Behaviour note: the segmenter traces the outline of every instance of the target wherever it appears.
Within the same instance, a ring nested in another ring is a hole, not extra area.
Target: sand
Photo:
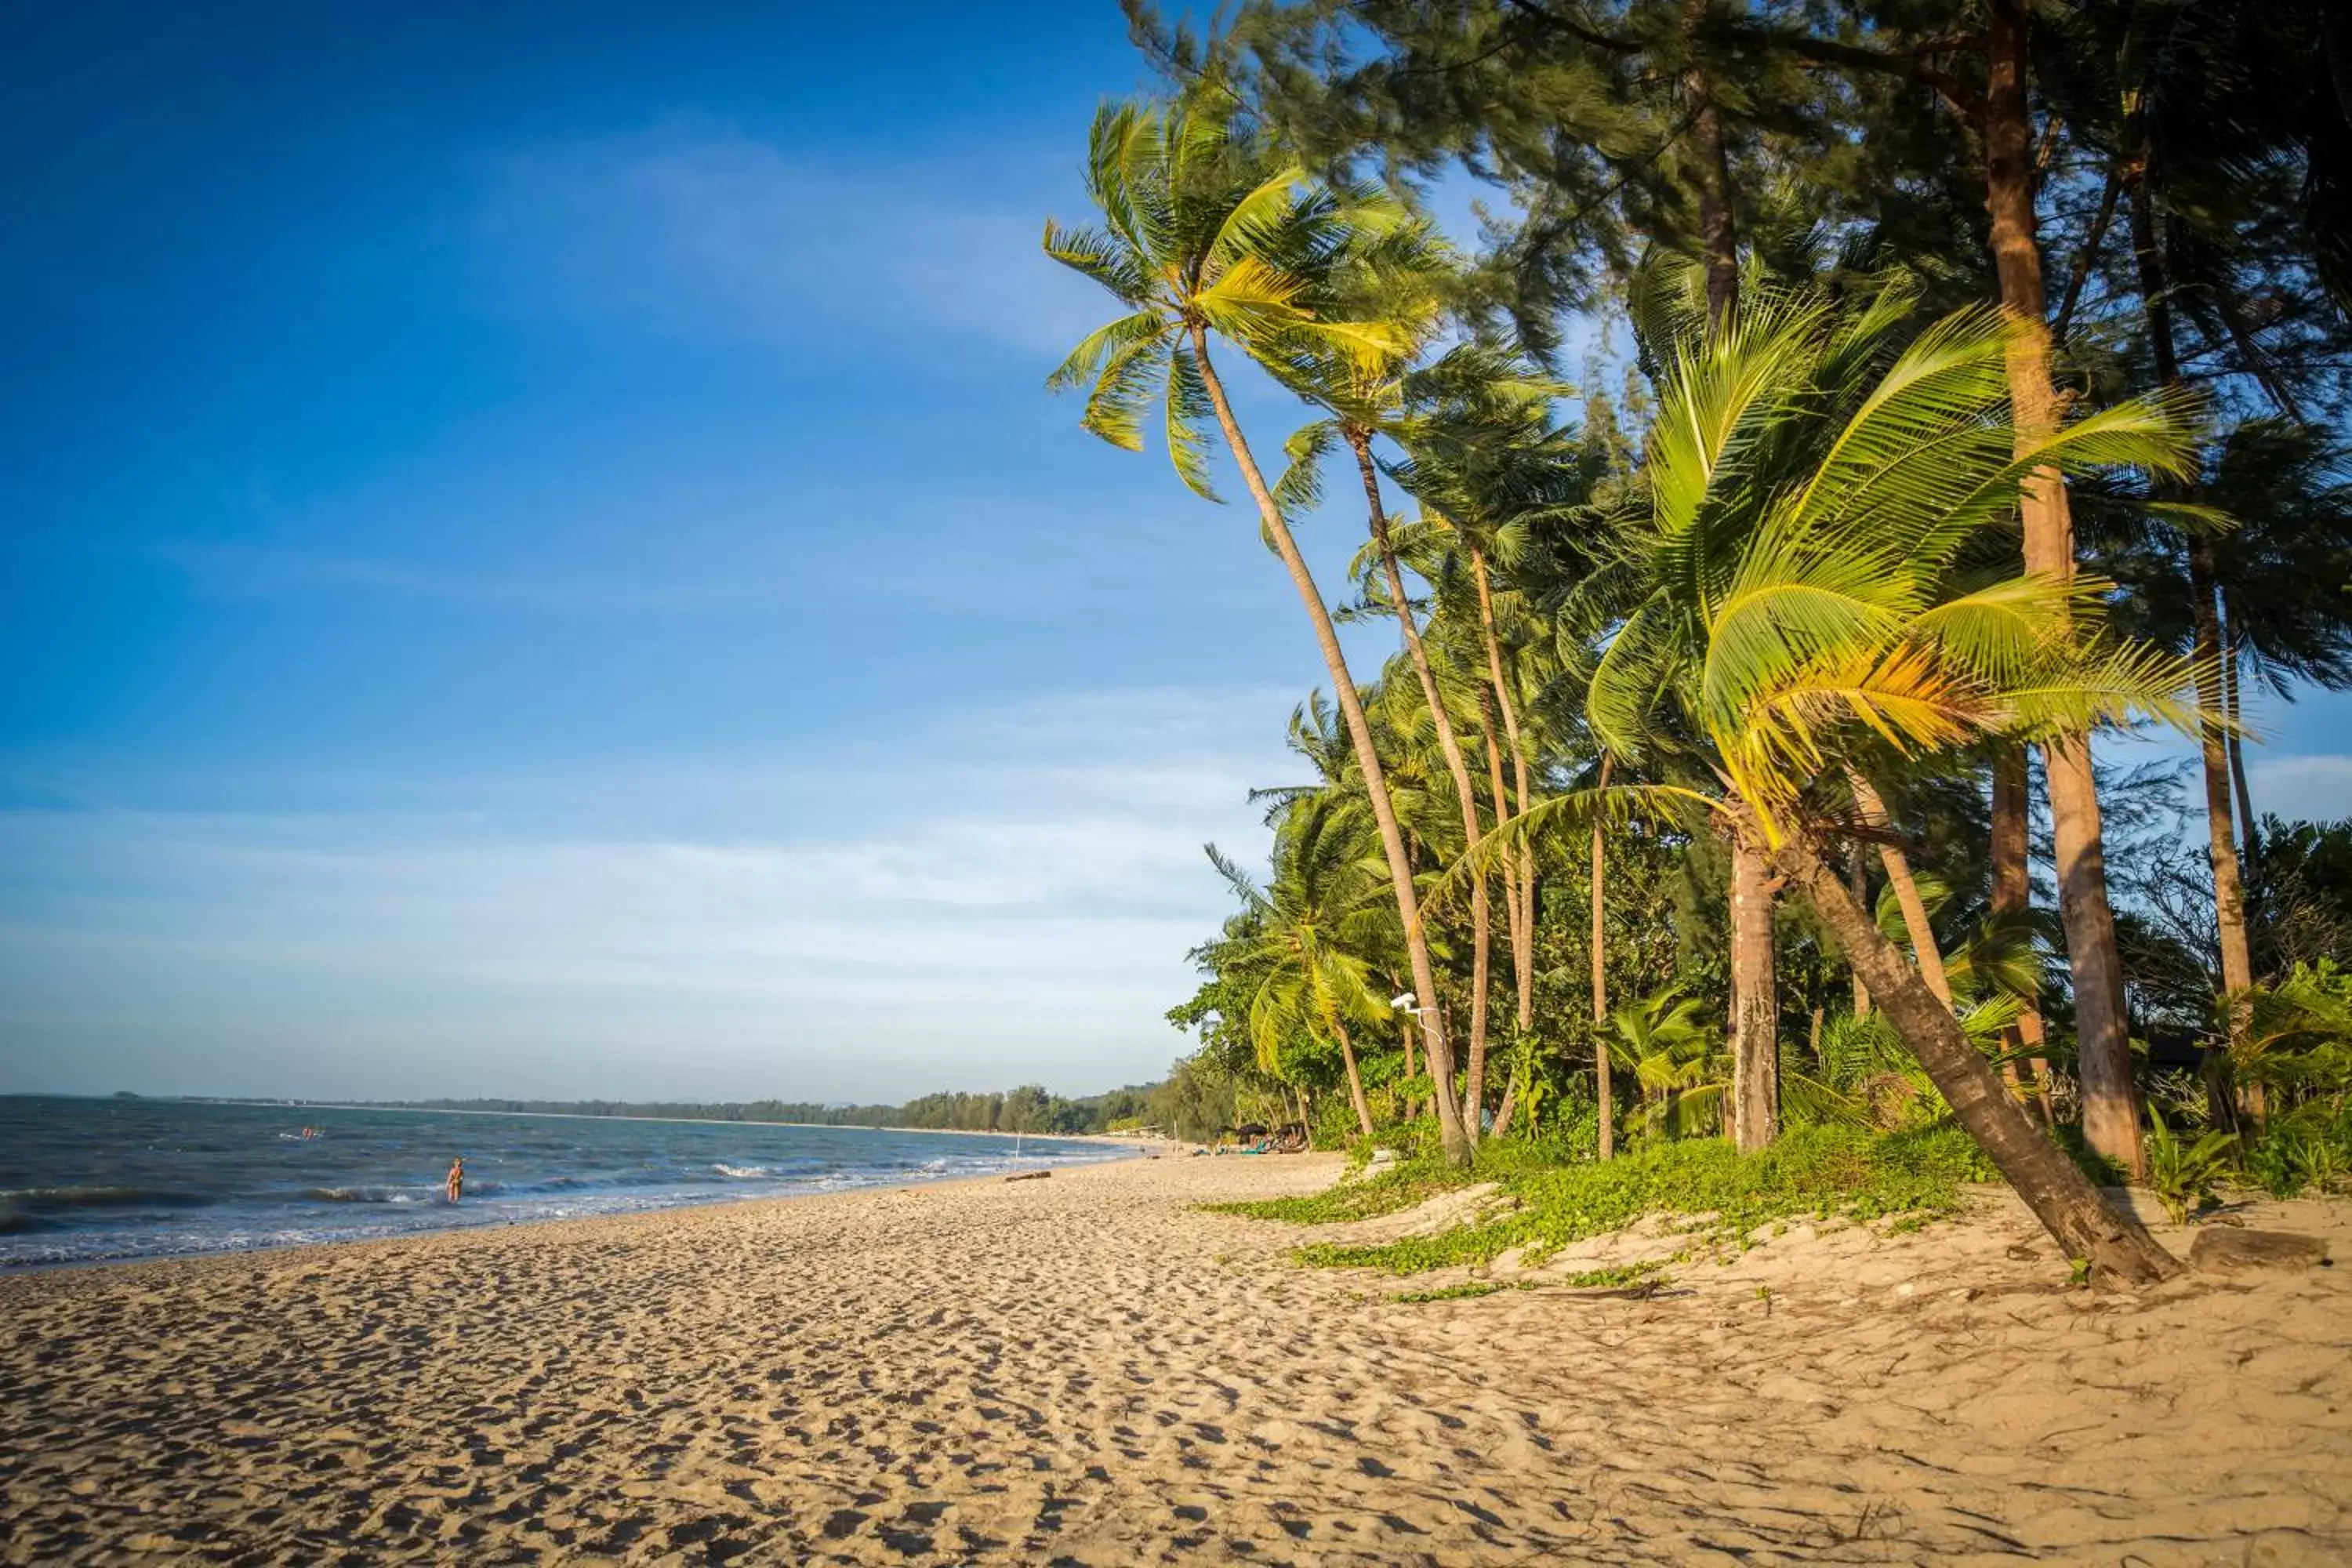
[[[1139,1161],[1006,1182],[776,1202],[188,1262],[21,1274],[0,1279],[0,1557],[8,1562],[519,1562],[1415,1563],[2055,1561],[2145,1564],[2352,1562],[2352,1267],[2189,1280],[2134,1297],[2066,1290],[2064,1266],[2005,1194],[1921,1234],[1792,1231],[1728,1264],[1686,1263],[1649,1300],[1539,1289],[1410,1304],[1391,1298],[1412,1282],[1285,1266],[1295,1229],[1192,1211],[1199,1200],[1317,1189],[1339,1169],[1328,1156]],[[2346,1206],[2254,1205],[2247,1219],[2322,1234],[2352,1258]],[[1674,1243],[1638,1236],[1581,1249],[1591,1257],[1659,1256]]]

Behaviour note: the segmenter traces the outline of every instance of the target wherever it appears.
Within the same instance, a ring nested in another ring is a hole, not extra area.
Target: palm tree
[[[1380,588],[1396,620],[1449,775],[1466,841],[1474,849],[1483,836],[1468,764],[1408,595],[1389,514],[1382,500],[1374,440],[1393,427],[1407,406],[1410,363],[1433,336],[1440,321],[1438,286],[1447,258],[1424,225],[1413,223],[1356,256],[1343,274],[1341,302],[1349,316],[1384,322],[1393,330],[1400,350],[1384,355],[1305,353],[1293,363],[1276,366],[1285,383],[1328,411],[1328,416],[1297,430],[1285,445],[1289,465],[1275,491],[1286,511],[1312,507],[1321,500],[1320,465],[1339,446],[1349,451],[1366,500],[1370,548],[1381,574]],[[1488,891],[1484,879],[1471,889],[1473,962],[1464,1121],[1465,1136],[1475,1142],[1479,1135],[1488,1034],[1489,970],[1492,937]],[[1515,951],[1526,942],[1515,917],[1511,928]]]
[[[1646,1130],[1679,1137],[1694,1135],[1721,1120],[1730,1062],[1721,1050],[1719,1037],[1703,1021],[1700,999],[1684,996],[1672,985],[1617,1009],[1609,1019],[1601,1048],[1633,1074],[1643,1100]],[[1604,1126],[1610,1113],[1603,1108]]]
[[[1262,1068],[1276,1073],[1286,1045],[1304,1038],[1338,1045],[1351,1100],[1361,1131],[1370,1137],[1375,1129],[1349,1023],[1380,1024],[1390,1012],[1375,984],[1374,960],[1394,939],[1394,930],[1378,860],[1368,861],[1337,800],[1320,795],[1302,801],[1286,816],[1276,845],[1272,879],[1265,891],[1212,845],[1206,852],[1244,907],[1231,946],[1219,956],[1222,970],[1249,976],[1255,984],[1246,1024]]]
[[[1405,349],[1393,326],[1325,314],[1320,308],[1332,268],[1352,248],[1394,228],[1403,218],[1394,203],[1316,181],[1261,133],[1239,126],[1203,93],[1160,107],[1107,105],[1093,121],[1085,181],[1103,224],[1074,230],[1046,223],[1045,252],[1104,287],[1128,311],[1087,337],[1048,379],[1051,389],[1088,389],[1082,426],[1118,447],[1140,450],[1144,414],[1160,402],[1170,456],[1185,484],[1209,500],[1205,426],[1213,420],[1257,509],[1263,534],[1283,561],[1312,626],[1350,737],[1380,835],[1417,992],[1445,1149],[1464,1160],[1470,1149],[1450,1088],[1454,1065],[1406,845],[1386,784],[1385,772],[1326,604],[1239,424],[1210,351],[1213,333],[1248,353],[1277,361],[1310,349],[1375,363]]]
[[[1517,635],[1531,628],[1522,596],[1496,580],[1495,557],[1515,553],[1531,523],[1570,515],[1586,498],[1588,474],[1570,432],[1554,422],[1553,403],[1568,389],[1536,373],[1517,356],[1479,343],[1459,347],[1413,379],[1407,411],[1393,432],[1410,456],[1396,476],[1425,503],[1422,523],[1413,535],[1444,566],[1430,581],[1454,587],[1469,650],[1465,662],[1480,668],[1477,693],[1490,790],[1498,826],[1532,805],[1538,739],[1530,696],[1549,673],[1528,645],[1550,638]],[[1503,862],[1507,922],[1512,934],[1517,1031],[1523,1038],[1533,1032],[1538,875],[1532,847],[1522,844],[1518,855]],[[1507,785],[1502,766],[1507,750],[1512,778]],[[1559,563],[1574,569],[1573,554]]]
[[[1991,739],[2045,742],[2136,713],[2195,729],[2201,716],[2178,695],[2190,681],[2185,663],[2146,647],[2096,640],[2099,584],[2048,574],[1962,575],[2039,476],[2126,463],[2178,470],[2187,444],[2179,415],[2160,401],[2126,404],[2026,437],[2009,422],[2007,362],[2021,327],[1990,312],[1965,312],[1935,324],[1895,353],[1909,297],[1891,289],[1866,308],[1840,314],[1799,298],[1751,292],[1733,327],[1674,344],[1646,452],[1644,504],[1623,520],[1646,588],[1607,643],[1587,700],[1591,726],[1613,752],[1630,756],[1680,743],[1702,755],[1715,788],[1652,784],[1570,797],[1520,822],[1648,800],[1712,814],[1811,901],[1957,1117],[2070,1254],[2126,1280],[2158,1279],[2178,1267],[2132,1218],[2114,1211],[2017,1105],[1951,1012],[1854,899],[1833,866],[1828,838],[1857,830],[1843,804],[1850,769],[1880,749],[1922,760]]]

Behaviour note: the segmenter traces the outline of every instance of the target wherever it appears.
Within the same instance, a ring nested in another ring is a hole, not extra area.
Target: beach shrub
[[[2246,1146],[2242,1165],[2242,1175],[2277,1199],[2294,1198],[2307,1191],[2326,1192],[2343,1187],[2352,1176],[2352,1110],[2340,1110],[2326,1101],[2304,1105],[2273,1119],[2261,1134]]]
[[[2219,1204],[2219,1183],[2227,1170],[2237,1142],[2235,1135],[2214,1130],[2202,1131],[2192,1142],[2175,1131],[2160,1112],[2150,1107],[2151,1128],[2146,1143],[2151,1191],[2175,1224],[2186,1224],[2191,1212],[2201,1212]]]

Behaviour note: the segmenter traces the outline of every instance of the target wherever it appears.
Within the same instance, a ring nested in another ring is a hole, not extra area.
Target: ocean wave
[[[0,1206],[31,1212],[141,1206],[201,1206],[215,1201],[205,1194],[177,1190],[120,1185],[71,1185],[0,1190]]]
[[[330,1186],[309,1189],[304,1195],[311,1201],[328,1203],[372,1204],[413,1204],[431,1201],[434,1194],[424,1190],[361,1185],[357,1186]]]
[[[712,1169],[730,1179],[745,1180],[766,1178],[770,1173],[769,1167],[761,1165],[735,1166],[721,1163],[714,1163]]]

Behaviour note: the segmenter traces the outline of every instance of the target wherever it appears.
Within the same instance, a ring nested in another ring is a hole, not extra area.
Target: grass
[[[1386,1299],[1394,1303],[1415,1303],[1483,1298],[1507,1289],[1533,1290],[1548,1287],[1579,1289],[1620,1288],[1645,1282],[1664,1283],[1661,1262],[1647,1261],[1575,1273],[1557,1279],[1475,1280],[1445,1287],[1393,1293]]]
[[[1396,1292],[1386,1298],[1391,1302],[1408,1304],[1482,1298],[1512,1289],[1534,1289],[1532,1282],[1473,1281],[1456,1285],[1428,1289]]]
[[[1423,1161],[1312,1197],[1221,1205],[1223,1211],[1301,1224],[1328,1224],[1396,1212],[1472,1181],[1496,1180],[1521,1205],[1489,1223],[1378,1245],[1312,1244],[1297,1248],[1298,1260],[1314,1266],[1369,1268],[1401,1276],[1486,1262],[1516,1247],[1532,1265],[1579,1241],[1619,1230],[1649,1215],[1675,1216],[1702,1245],[1741,1247],[1758,1227],[1799,1219],[1864,1222],[1898,1215],[1909,1226],[1955,1212],[1962,1184],[1995,1180],[1995,1173],[1966,1134],[1954,1128],[1885,1136],[1843,1129],[1816,1128],[1793,1131],[1767,1151],[1745,1157],[1719,1140],[1699,1139],[1655,1144],[1608,1163],[1544,1165],[1500,1152],[1463,1172]]]
[[[1305,1196],[1201,1205],[1202,1211],[1304,1225],[1349,1223],[1409,1209],[1449,1191],[1486,1181],[1510,1181],[1559,1167],[1525,1144],[1507,1142],[1482,1144],[1471,1167],[1456,1168],[1434,1156],[1402,1163],[1378,1174]]]

